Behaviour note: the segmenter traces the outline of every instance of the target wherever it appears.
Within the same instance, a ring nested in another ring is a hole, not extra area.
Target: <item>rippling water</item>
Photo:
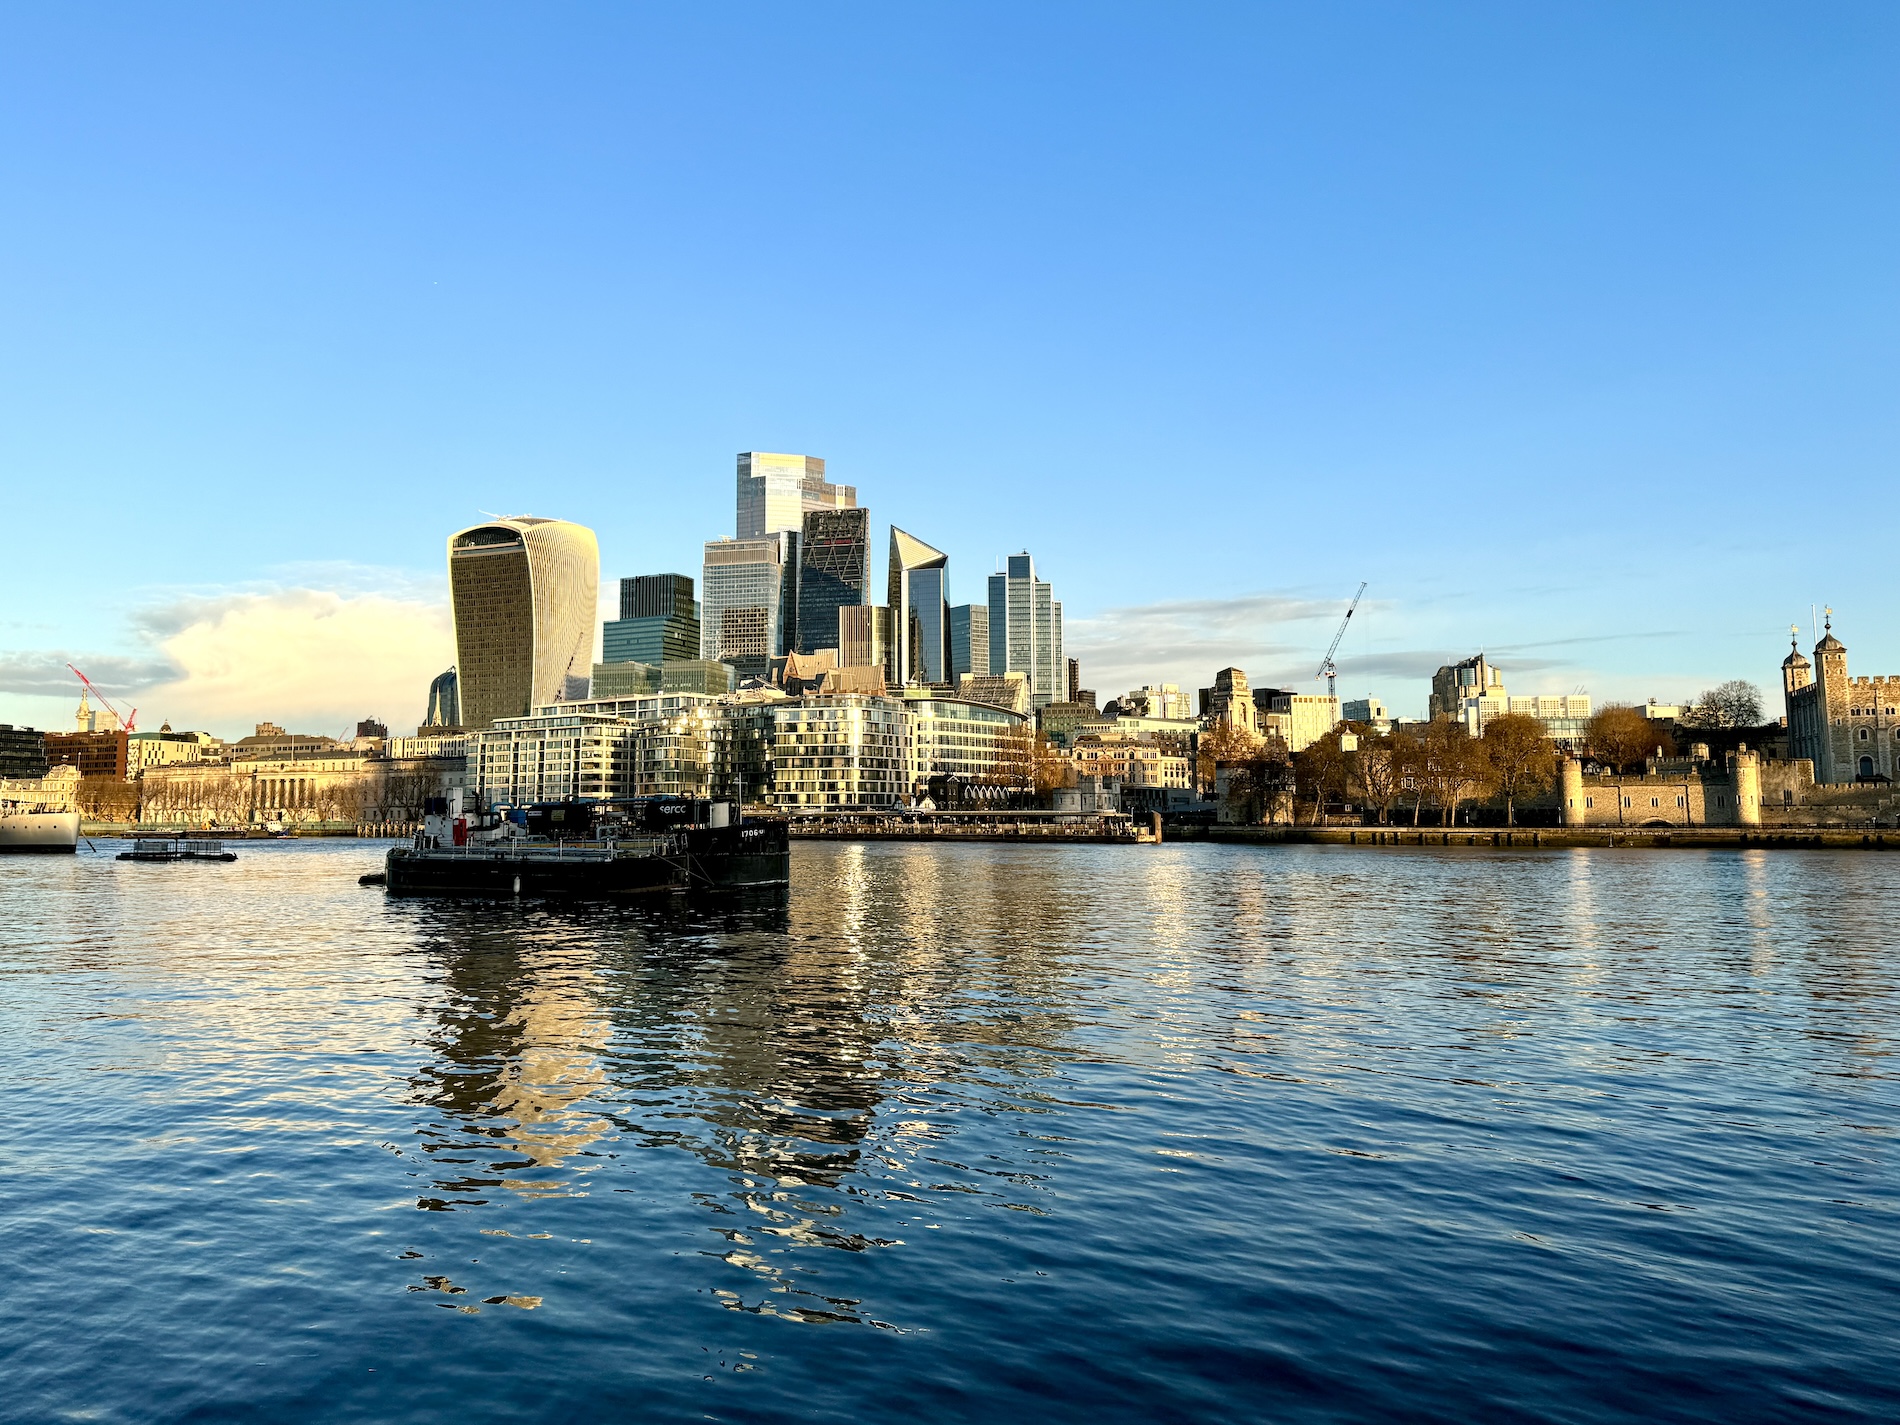
[[[372,843],[247,844],[234,865],[124,865],[99,854],[0,860],[0,1220],[9,1272],[0,1305],[0,1417],[27,1420],[672,1419],[1890,1420],[1900,1415],[1895,856],[1817,853],[798,845],[790,907],[721,914],[391,901],[354,883],[382,854]]]

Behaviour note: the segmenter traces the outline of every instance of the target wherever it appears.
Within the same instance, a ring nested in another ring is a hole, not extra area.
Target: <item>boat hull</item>
[[[0,812],[0,853],[74,853],[79,834],[80,817],[78,812],[36,812]]]
[[[765,821],[724,828],[698,828],[683,833],[668,851],[598,858],[579,851],[561,855],[531,850],[478,847],[428,851],[397,847],[387,852],[384,883],[390,895],[623,899],[683,893],[727,893],[782,888],[789,884],[789,842],[784,822]]]

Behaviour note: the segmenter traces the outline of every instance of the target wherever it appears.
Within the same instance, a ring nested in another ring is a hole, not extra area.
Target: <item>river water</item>
[[[356,885],[378,843],[245,844],[235,865],[138,866],[98,853],[0,861],[0,1241],[0,1418],[23,1420],[1768,1420],[1900,1418],[1898,857],[1854,853],[798,844],[789,906],[723,912],[397,901]]]

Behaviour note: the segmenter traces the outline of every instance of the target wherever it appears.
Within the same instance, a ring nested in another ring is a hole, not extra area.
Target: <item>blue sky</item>
[[[448,650],[442,538],[484,510],[563,515],[599,531],[604,576],[696,567],[700,541],[731,531],[733,454],[747,448],[818,453],[874,514],[951,552],[953,598],[973,599],[999,556],[1028,546],[1064,601],[1085,682],[1107,695],[1150,679],[1200,685],[1231,661],[1261,681],[1310,680],[1348,594],[1372,584],[1345,650],[1341,690],[1422,714],[1429,668],[1484,647],[1516,690],[1673,698],[1731,676],[1774,687],[1789,623],[1830,602],[1858,673],[1900,671],[1889,579],[1900,317],[1900,11],[1891,5],[1085,5],[11,7],[0,20],[0,481],[11,517],[0,589],[0,720],[64,725],[68,658],[156,717],[233,733],[264,717],[324,731],[371,712],[412,726]]]

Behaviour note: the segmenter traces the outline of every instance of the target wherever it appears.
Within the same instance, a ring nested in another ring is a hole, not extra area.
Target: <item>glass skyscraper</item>
[[[678,574],[632,576],[620,580],[620,618],[603,624],[602,660],[609,663],[636,662],[654,665],[699,659],[701,653],[699,606],[693,599],[694,585],[692,578]]]
[[[811,510],[804,514],[798,590],[797,652],[809,654],[823,648],[840,648],[838,609],[863,604],[867,581],[869,511],[855,508]]]
[[[701,659],[731,664],[742,677],[768,678],[771,660],[785,653],[785,636],[795,629],[796,562],[800,535],[794,531],[781,531],[758,538],[721,540],[706,543],[701,588]]]
[[[782,530],[801,531],[805,512],[814,510],[851,508],[856,506],[856,487],[826,483],[824,459],[804,455],[746,452],[737,456],[736,538],[756,538]]]
[[[964,674],[990,676],[989,613],[988,604],[966,604],[949,609],[950,682]]]
[[[1029,681],[1032,708],[1063,700],[1066,694],[1066,668],[1062,648],[1062,605],[1053,600],[1050,583],[1037,579],[1032,557],[1026,552],[1007,557],[1006,572],[990,575],[988,621],[991,675],[1021,671]]]
[[[598,544],[592,529],[564,521],[524,516],[493,520],[452,534],[448,542],[449,579],[456,644],[457,693],[463,726],[486,730],[497,718],[527,716],[533,709],[569,697],[584,697],[591,665],[598,578]]]
[[[888,575],[888,605],[891,611],[896,666],[902,682],[949,683],[948,652],[947,555],[894,526],[891,530]]]

